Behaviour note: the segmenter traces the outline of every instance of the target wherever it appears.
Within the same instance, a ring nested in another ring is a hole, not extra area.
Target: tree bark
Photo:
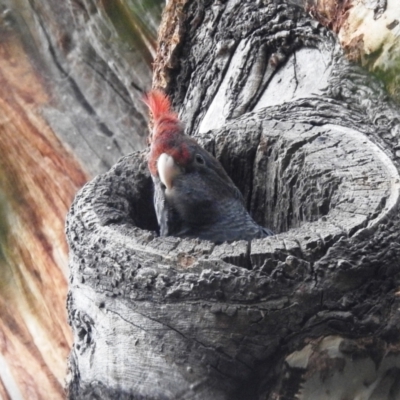
[[[67,359],[72,343],[72,333],[67,321],[66,298],[68,283],[68,248],[65,237],[65,217],[76,193],[90,177],[108,170],[121,156],[144,147],[146,138],[147,112],[140,98],[151,85],[152,35],[143,31],[143,26],[132,26],[131,20],[124,14],[128,1],[111,8],[109,2],[41,0],[0,0],[0,274],[0,399],[65,399],[64,389]],[[149,15],[142,15],[150,28]]]
[[[152,201],[151,181],[146,164],[146,150],[127,156],[106,173],[95,178],[82,189],[72,206],[67,222],[71,275],[68,310],[75,337],[70,359],[69,398],[222,399],[394,399],[400,395],[399,318],[399,279],[400,239],[398,206],[400,186],[399,153],[400,114],[377,80],[346,59],[334,35],[310,17],[296,2],[169,1],[163,20],[155,71],[155,86],[165,86],[186,125],[186,131],[217,156],[244,195],[248,208],[258,223],[272,228],[277,234],[269,238],[218,245],[205,241],[158,237]]]

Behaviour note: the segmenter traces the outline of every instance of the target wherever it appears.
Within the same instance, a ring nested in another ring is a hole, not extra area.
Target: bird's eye
[[[195,159],[198,164],[204,165],[205,163],[204,159],[200,154],[196,154]]]

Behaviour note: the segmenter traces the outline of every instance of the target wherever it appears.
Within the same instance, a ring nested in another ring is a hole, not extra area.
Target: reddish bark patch
[[[323,25],[327,27],[336,33],[338,33],[341,28],[348,18],[349,9],[353,7],[353,0],[308,0],[306,2],[306,10],[318,21]]]
[[[166,88],[170,80],[169,74],[172,69],[176,68],[179,63],[179,52],[180,46],[184,32],[184,25],[185,27],[183,9],[188,0],[178,0],[176,1],[169,1],[164,10],[158,36],[158,44],[157,55],[153,66],[154,70],[153,83],[153,88]]]
[[[45,398],[60,399],[65,397],[63,383],[66,370],[66,360],[72,341],[65,308],[67,288],[67,246],[64,233],[65,217],[77,190],[86,182],[88,177],[73,155],[65,147],[41,115],[41,107],[51,106],[51,98],[43,78],[30,61],[23,47],[17,38],[10,35],[0,45],[0,190],[7,202],[6,228],[2,243],[5,253],[0,265],[3,276],[7,273],[7,280],[2,282],[0,294],[0,331],[3,356],[19,390],[24,398]]]

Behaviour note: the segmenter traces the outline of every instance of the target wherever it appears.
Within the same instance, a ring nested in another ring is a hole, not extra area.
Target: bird
[[[197,238],[210,241],[216,244],[267,237],[273,235],[272,231],[257,224],[245,208],[243,196],[226,172],[220,162],[211,154],[198,144],[196,140],[184,133],[184,127],[177,114],[173,109],[169,98],[161,89],[148,92],[143,99],[152,114],[153,127],[149,137],[150,149],[147,160],[149,169],[154,185],[154,206],[160,230],[160,236],[173,236],[183,238]]]

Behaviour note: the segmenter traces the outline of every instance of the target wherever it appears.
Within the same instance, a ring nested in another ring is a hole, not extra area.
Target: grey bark
[[[1,18],[1,33],[6,37],[17,32],[24,44],[26,52],[48,87],[51,100],[40,111],[64,145],[68,146],[89,173],[93,175],[106,171],[122,156],[145,147],[147,123],[147,109],[141,100],[144,92],[151,88],[151,67],[152,57],[148,50],[135,45],[128,40],[121,40],[121,34],[116,28],[104,6],[108,2],[100,3],[90,0],[71,0],[67,1],[49,0],[44,1],[28,0],[2,0],[0,4]]]
[[[188,0],[180,17],[181,36],[168,71],[168,90],[186,125],[187,133],[194,136],[220,160],[242,192],[256,221],[278,232],[275,237],[218,245],[209,242],[158,236],[152,201],[151,181],[146,165],[146,150],[123,158],[108,172],[95,178],[80,191],[68,216],[67,233],[70,246],[71,279],[68,308],[76,342],[70,356],[69,398],[194,399],[341,399],[346,398],[395,399],[400,397],[399,316],[399,189],[400,113],[375,79],[345,60],[333,34],[308,17],[298,5],[271,1],[249,2],[230,0],[223,2],[197,2]]]

